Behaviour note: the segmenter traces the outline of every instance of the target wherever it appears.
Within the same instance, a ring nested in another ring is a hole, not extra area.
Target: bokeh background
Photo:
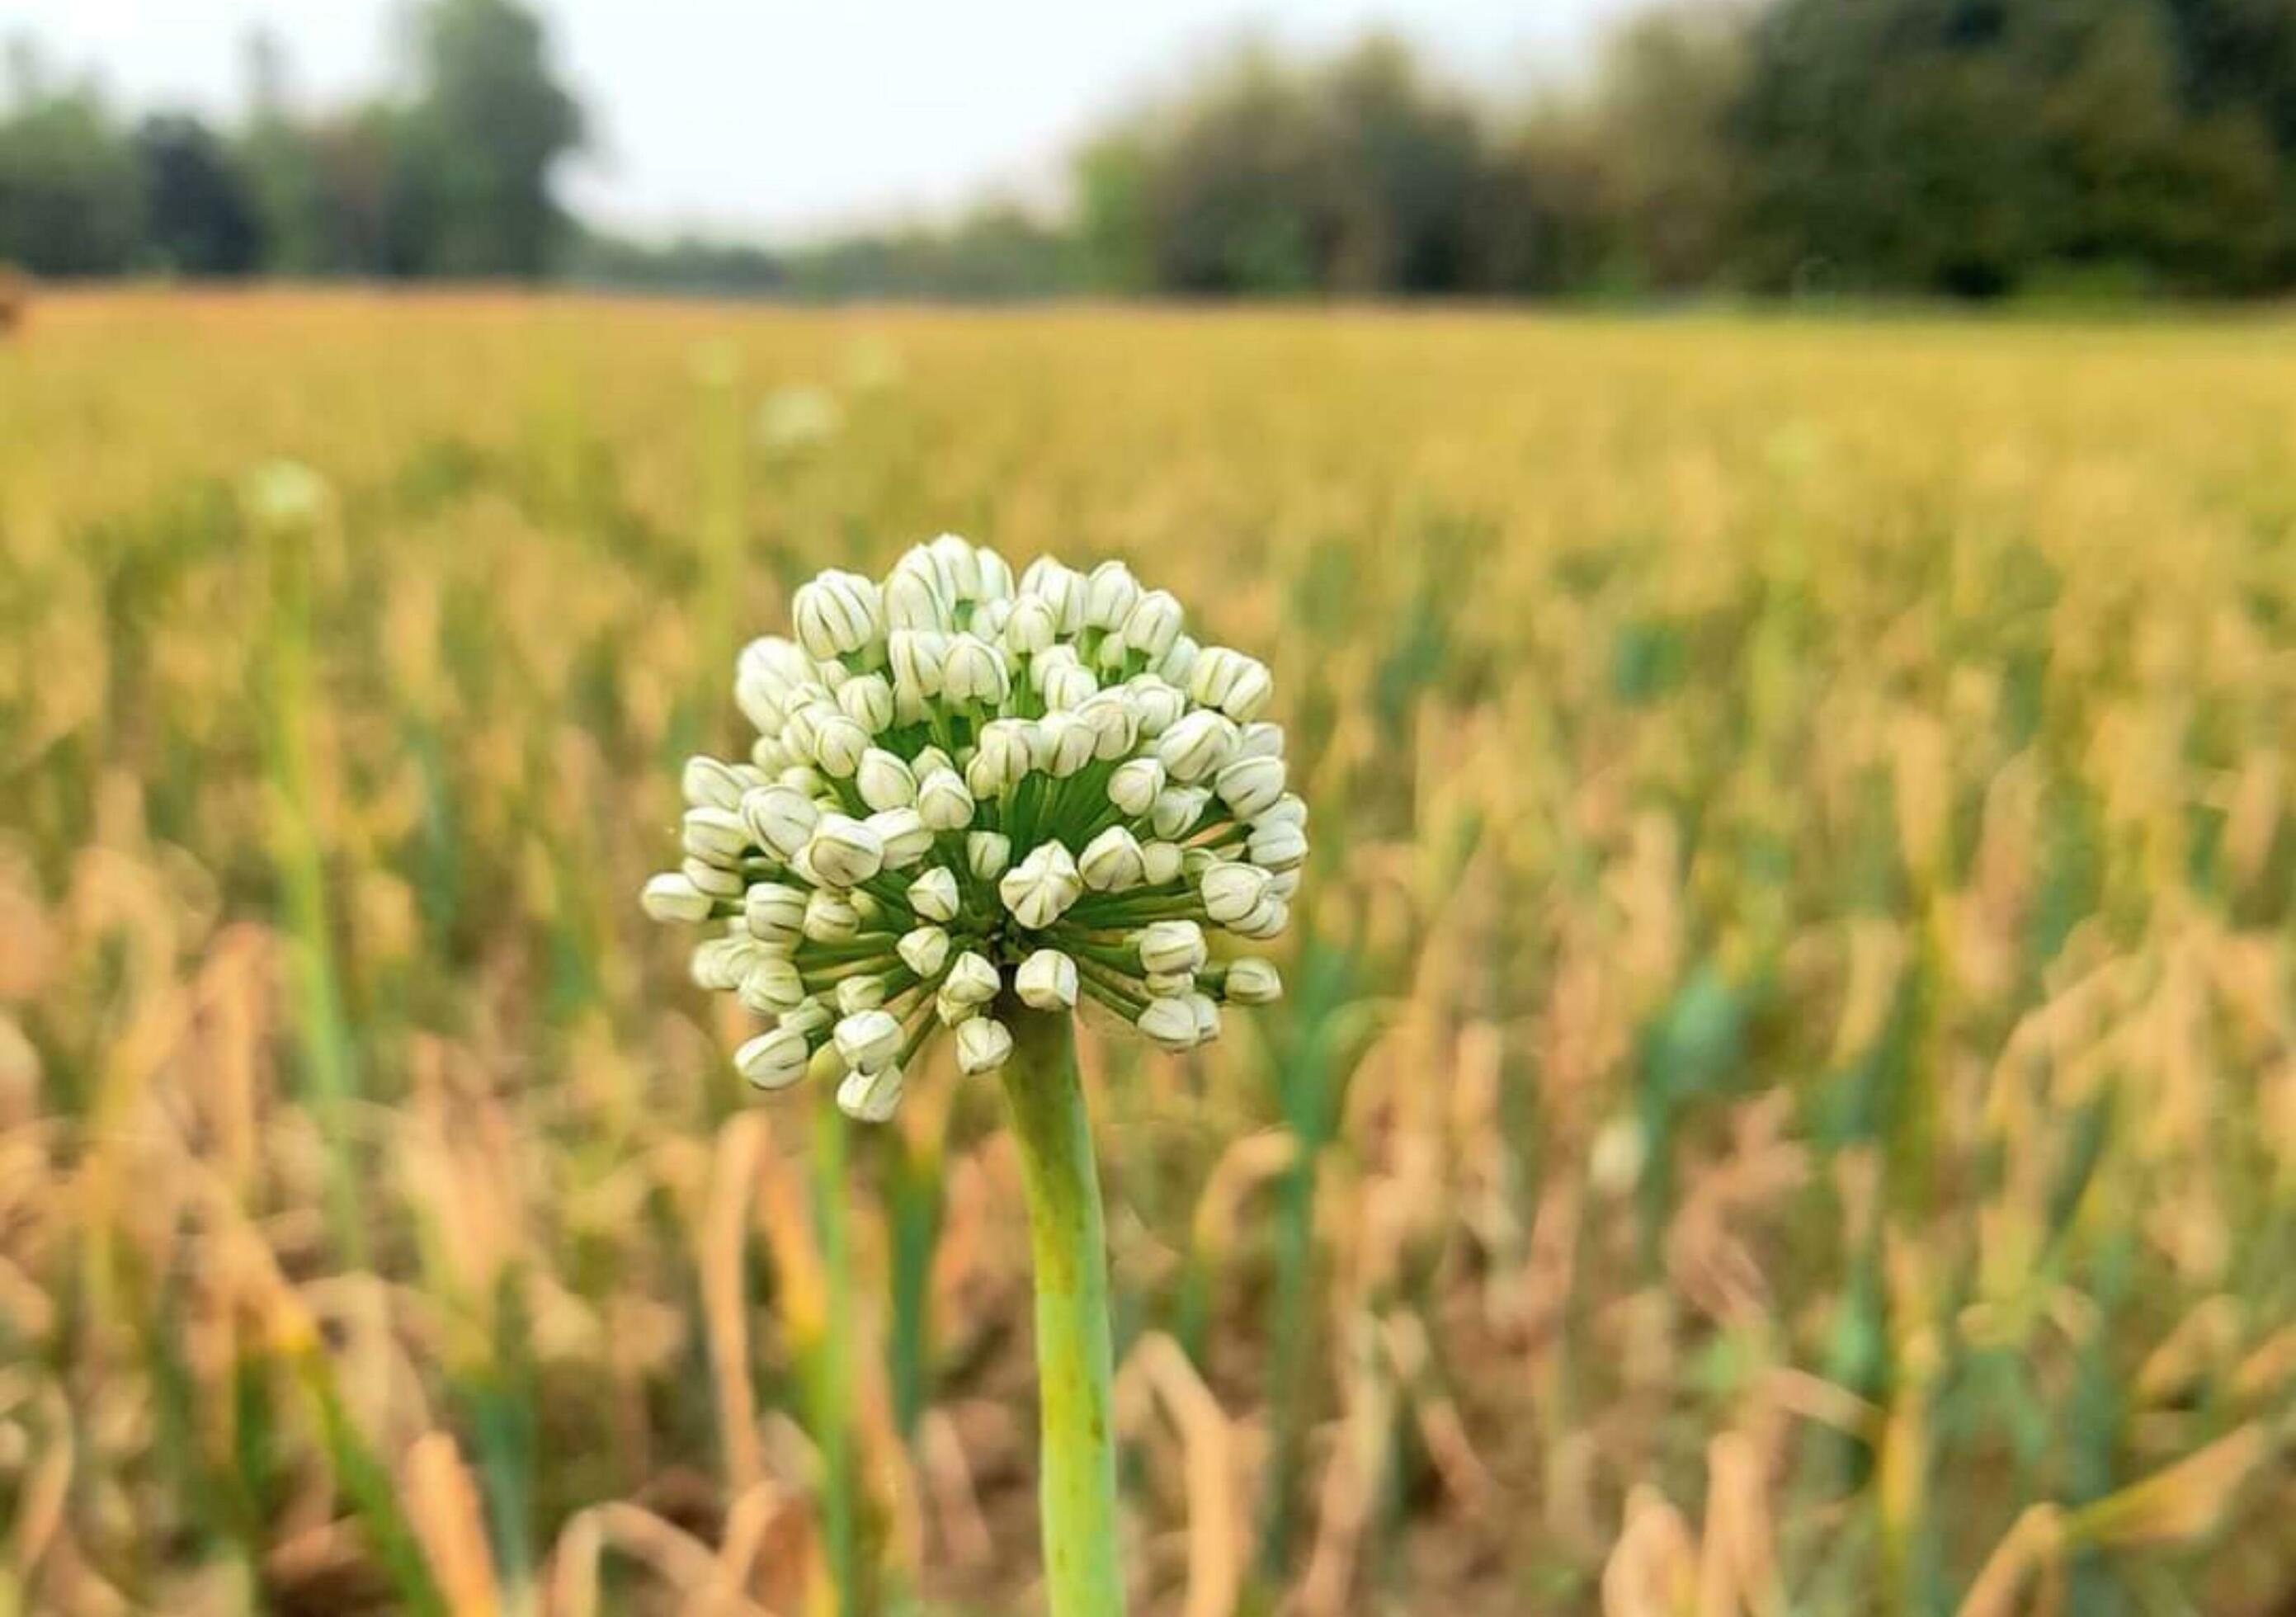
[[[28,0],[0,129],[0,1613],[1022,1614],[1037,1609],[1025,1236],[994,1090],[936,1070],[883,1129],[844,1125],[823,1095],[750,1096],[726,1060],[744,1025],[635,901],[674,844],[683,757],[741,748],[731,659],[824,564],[877,566],[944,529],[1028,555],[1119,556],[1272,668],[1317,843],[1283,960],[1290,996],[1182,1060],[1088,1021],[1084,1049],[1110,1189],[1129,1563],[1144,1613],[2288,1617],[2296,1577],[2296,14],[2276,0],[1787,0],[1671,9],[1430,7],[1408,36],[1278,6],[1248,38],[1217,5],[1101,31],[1022,4],[831,24],[574,0],[199,11],[133,0]]]

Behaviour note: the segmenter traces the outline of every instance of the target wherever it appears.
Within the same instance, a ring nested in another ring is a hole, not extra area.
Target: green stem
[[[1013,1030],[1014,1048],[1003,1071],[1003,1085],[1021,1161],[1031,1239],[1042,1429],[1041,1528],[1050,1617],[1123,1617],[1125,1590],[1119,1560],[1116,1472],[1111,1394],[1111,1350],[1103,1218],[1089,1125],[1076,1062],[1070,1015],[1035,1011],[1008,1001],[996,1013]]]
[[[824,1539],[839,1617],[855,1617],[865,1608],[860,1584],[852,1374],[854,1362],[853,1271],[846,1182],[849,1124],[824,1091],[816,1110],[809,1158],[813,1171],[812,1194],[819,1248],[829,1294],[825,1338],[817,1343],[805,1372],[813,1438],[824,1462],[819,1498]]]

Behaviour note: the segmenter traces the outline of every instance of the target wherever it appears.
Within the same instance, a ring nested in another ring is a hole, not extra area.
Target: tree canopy
[[[1248,44],[1208,64],[1168,95],[1109,119],[1071,153],[1067,204],[1049,212],[986,201],[948,223],[900,225],[800,248],[690,238],[652,245],[578,227],[557,198],[555,176],[585,139],[585,112],[554,70],[546,29],[521,0],[426,0],[414,14],[409,79],[397,93],[350,106],[300,108],[276,44],[250,40],[248,111],[228,130],[171,111],[126,123],[92,84],[57,77],[27,43],[12,49],[0,127],[0,259],[54,276],[135,273],[545,278],[712,293],[1004,298],[1080,291],[1188,297],[1676,296],[1698,293],[1982,297],[2035,291],[2243,297],[2296,286],[2296,4],[2269,0],[1666,0],[1622,21],[1581,78],[1505,96],[1466,88],[1386,35],[1315,60]]]

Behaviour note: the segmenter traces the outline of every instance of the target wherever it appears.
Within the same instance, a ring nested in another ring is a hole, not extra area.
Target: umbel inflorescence
[[[1263,1004],[1282,992],[1275,969],[1226,941],[1272,940],[1283,931],[1307,849],[1305,805],[1287,789],[1283,729],[1261,718],[1273,692],[1267,669],[1248,655],[1190,639],[1179,602],[1111,561],[1085,574],[1043,557],[1019,577],[996,551],[947,535],[908,552],[882,581],[831,570],[798,589],[791,604],[795,638],[760,637],[740,653],[734,695],[759,734],[745,763],[696,757],[685,767],[682,866],[647,883],[644,905],[655,918],[723,925],[693,952],[693,977],[773,1022],[734,1057],[747,1079],[768,1089],[796,1082],[826,1045],[843,1070],[839,1104],[868,1121],[890,1117],[915,1055],[938,1031],[951,1030],[961,1071],[983,1073],[1005,1063],[1013,1038],[996,1014],[1004,995],[1046,1012],[1095,1000],[1171,1051],[1218,1037],[1223,1004]]]

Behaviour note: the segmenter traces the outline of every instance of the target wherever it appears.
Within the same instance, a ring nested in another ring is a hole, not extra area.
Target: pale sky
[[[1605,19],[1632,8],[1630,0],[1414,0],[1381,5],[1343,0],[544,0],[557,58],[594,113],[598,149],[569,171],[568,196],[587,216],[645,233],[687,226],[788,238],[857,221],[946,209],[988,187],[1035,197],[1054,192],[1063,151],[1104,113],[1177,77],[1190,61],[1249,29],[1309,47],[1339,43],[1377,23],[1399,26],[1453,70],[1499,87],[1529,82],[1578,62]],[[287,45],[299,100],[319,105],[391,81],[403,0],[6,0],[0,33],[27,29],[62,68],[94,67],[124,106],[187,105],[229,117],[243,99],[242,38],[256,23],[268,23]]]

